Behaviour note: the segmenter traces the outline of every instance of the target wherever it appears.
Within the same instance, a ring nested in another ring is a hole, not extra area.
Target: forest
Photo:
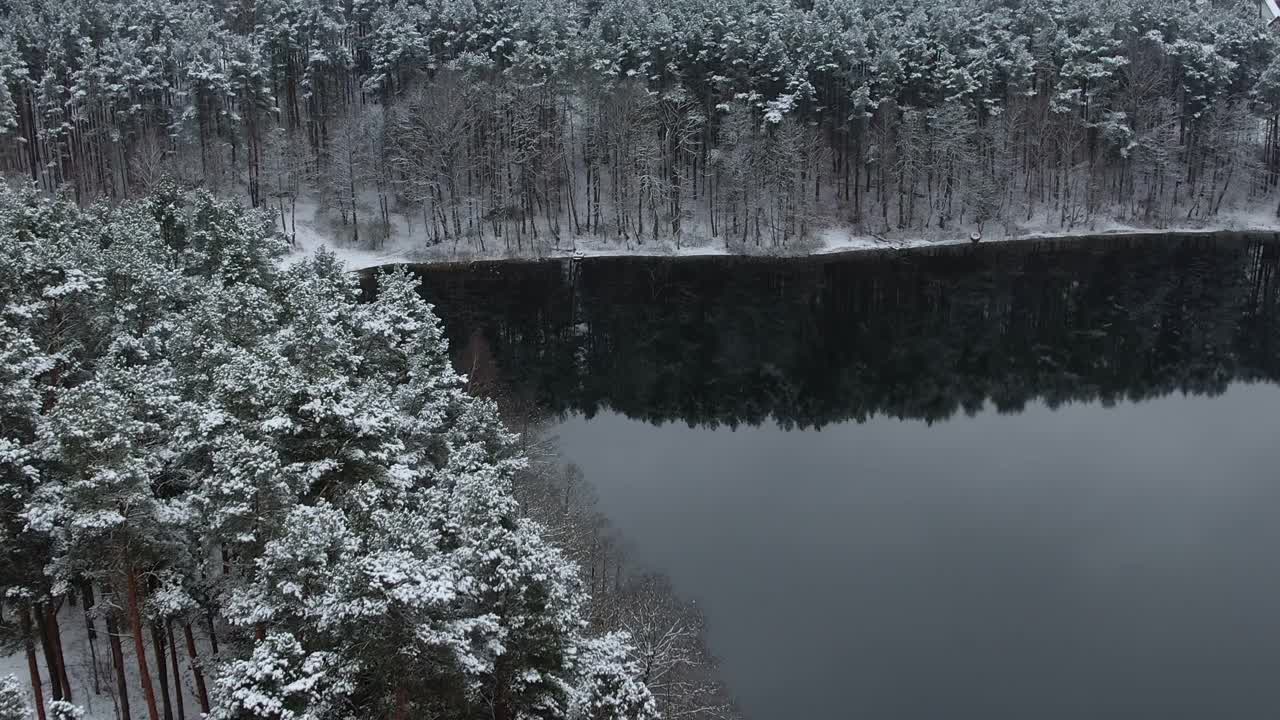
[[[960,0],[938,4],[891,0],[0,0],[0,645],[26,674],[0,678],[0,719],[255,720],[729,719],[738,715],[705,646],[703,616],[661,577],[628,564],[626,545],[596,508],[589,479],[559,459],[541,420],[608,409],[658,422],[816,426],[882,414],[935,421],[978,408],[1217,391],[1233,380],[1277,379],[1279,253],[1274,243],[1138,243],[1122,249],[1013,253],[988,266],[965,254],[850,265],[664,264],[527,263],[460,276],[455,268],[351,275],[333,253],[286,257],[314,231],[341,247],[533,256],[588,240],[623,249],[721,246],[731,251],[804,253],[833,235],[924,238],[1280,222],[1280,40],[1255,3],[1217,0]]]
[[[268,214],[166,184],[143,200],[81,208],[71,198],[0,189],[0,644],[23,661],[23,675],[0,679],[0,718],[294,720],[369,718],[640,720],[659,717],[720,718],[734,714],[701,643],[701,616],[660,578],[624,568],[622,549],[593,505],[589,485],[530,432],[510,432],[495,402],[476,396],[453,366],[441,325],[404,269],[380,274],[378,298],[362,301],[358,279],[326,252],[293,264],[280,263],[287,246]]]
[[[1236,0],[963,0],[929,4],[906,0],[257,0],[11,0],[0,6],[0,171],[50,192],[64,190],[80,203],[141,197],[166,180],[270,210],[287,236],[297,235],[299,214],[314,215],[335,243],[375,249],[395,242],[476,252],[527,253],[587,236],[628,248],[643,244],[804,249],[828,232],[907,236],[1091,229],[1116,223],[1150,227],[1226,225],[1243,217],[1274,221],[1280,201],[1280,41],[1256,2]]]

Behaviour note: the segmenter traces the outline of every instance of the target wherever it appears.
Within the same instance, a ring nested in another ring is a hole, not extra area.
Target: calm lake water
[[[995,720],[1280,719],[1280,245],[1269,238],[1096,239],[824,259],[608,259],[423,269],[424,291],[435,304],[469,373],[563,420],[558,430],[566,459],[580,465],[638,560],[669,575],[678,591],[702,605],[726,681],[749,719],[870,718]]]

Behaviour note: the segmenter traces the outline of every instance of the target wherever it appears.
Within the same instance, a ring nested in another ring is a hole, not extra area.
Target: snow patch
[[[565,236],[558,242],[546,240],[510,250],[490,237],[485,251],[459,244],[427,245],[419,229],[415,240],[405,229],[404,219],[399,217],[384,247],[376,250],[348,246],[334,239],[331,233],[312,220],[300,219],[297,224],[295,249],[287,259],[291,263],[307,257],[322,248],[335,254],[348,269],[355,271],[397,264],[439,264],[526,259],[563,259],[609,257],[710,257],[742,254],[787,257],[919,248],[971,243],[973,234],[980,229],[975,225],[963,225],[944,230],[868,233],[848,224],[831,223],[815,231],[812,241],[791,247],[726,246],[724,237],[711,238],[709,233],[693,232],[678,245],[670,239],[634,241],[588,235]],[[982,242],[1003,242],[1110,235],[1146,235],[1230,232],[1280,233],[1280,221],[1272,210],[1257,209],[1240,211],[1225,211],[1211,223],[1177,223],[1157,228],[1102,219],[1064,229],[1052,218],[1038,218],[1008,227],[987,225],[981,229]]]

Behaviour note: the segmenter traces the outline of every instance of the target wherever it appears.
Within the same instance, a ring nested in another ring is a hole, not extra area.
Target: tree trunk
[[[406,688],[402,684],[395,689],[394,706],[392,720],[408,720],[409,716],[408,709],[408,693]]]
[[[165,632],[168,644],[173,677],[174,693],[176,704],[178,720],[185,720],[185,705],[183,695],[183,684],[181,678],[181,673],[172,626],[172,620],[167,620],[165,624]]]
[[[38,720],[46,720],[42,683],[36,655],[35,646],[32,636],[33,629],[29,611],[26,607],[17,609],[21,623],[28,665],[29,675],[35,701]]]
[[[153,651],[157,666],[161,692],[162,708],[164,720],[173,720],[173,710],[169,690],[168,668],[165,660],[164,643],[161,629],[158,622],[152,622],[150,629],[152,637]]]
[[[354,183],[354,177],[355,171],[353,163],[349,161],[348,164],[349,182],[348,187],[351,206],[353,229],[353,243],[358,246],[360,241],[358,223],[358,212],[356,207],[357,201]]]
[[[96,654],[96,642],[97,636],[96,627],[91,612],[95,605],[95,600],[91,585],[86,581],[81,584],[85,622],[91,657],[93,680],[93,688],[95,695],[100,695],[101,691]]]
[[[206,607],[206,621],[209,633],[209,637],[212,653],[216,656],[219,652],[216,632],[214,611],[212,607]]]
[[[60,628],[54,606],[50,603],[46,608],[51,641],[53,645],[59,678],[63,688],[64,701],[73,702],[71,685],[66,668],[65,656],[63,650]]]
[[[106,625],[110,648],[116,677],[121,717],[127,719],[131,717],[131,713],[128,692],[128,686],[124,666],[124,662],[118,627],[113,614],[109,612],[106,616]]]
[[[61,677],[48,622],[48,616],[43,603],[37,603],[31,608],[41,640],[41,646],[44,657],[46,670],[48,671],[52,699],[56,701],[64,699],[61,683]]]
[[[184,633],[186,646],[197,690],[197,697],[200,704],[202,713],[207,714],[210,710],[208,696],[202,671],[199,662],[196,645],[190,623],[184,623]]]
[[[126,571],[128,615],[131,627],[138,668],[149,720],[159,720],[159,712],[157,707],[153,684],[146,657],[144,642],[142,636],[143,630],[140,611],[140,603],[137,582],[137,571],[131,567]]]

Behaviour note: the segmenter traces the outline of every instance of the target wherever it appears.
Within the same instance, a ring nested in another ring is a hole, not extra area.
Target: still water
[[[1009,720],[1280,719],[1280,274],[1280,247],[1267,238],[1099,239],[816,260],[628,259],[512,264],[423,270],[424,292],[435,303],[469,373],[556,418],[565,458],[580,465],[638,561],[667,573],[680,593],[702,605],[727,683],[749,719],[866,718]]]

